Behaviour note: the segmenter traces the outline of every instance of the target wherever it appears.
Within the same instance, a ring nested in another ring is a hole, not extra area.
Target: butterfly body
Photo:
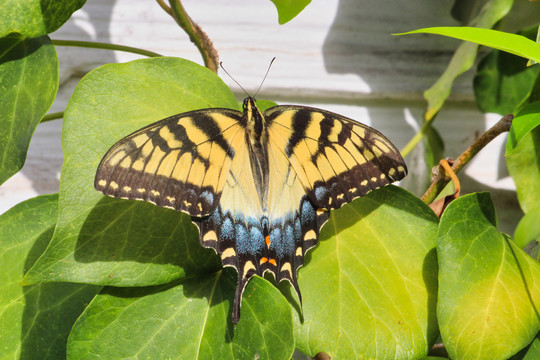
[[[406,173],[406,167],[397,149],[379,132],[355,121],[320,109],[298,106],[276,106],[261,113],[252,97],[244,99],[243,112],[227,109],[205,109],[179,114],[150,125],[122,139],[109,150],[99,165],[95,181],[95,188],[109,196],[146,201],[190,214],[200,231],[201,245],[217,250],[224,266],[234,266],[238,272],[238,282],[232,316],[235,323],[239,320],[242,293],[251,276],[271,271],[278,281],[288,280],[300,296],[296,275],[306,252],[317,243],[319,231],[328,218],[328,210],[337,208],[372,190],[403,178]]]

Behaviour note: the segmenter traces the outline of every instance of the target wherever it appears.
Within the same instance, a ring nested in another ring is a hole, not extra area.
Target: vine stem
[[[64,114],[63,110],[62,112],[58,112],[46,114],[42,119],[40,122],[41,123],[54,120],[63,118]]]
[[[70,40],[57,40],[52,40],[53,45],[58,46],[71,46],[76,47],[95,48],[100,49],[121,51],[128,52],[150,57],[160,57],[163,55],[150,51],[133,47],[107,43],[95,42],[88,41]]]
[[[402,150],[401,153],[403,157],[406,157],[415,147],[422,139],[425,135],[426,131],[430,128],[436,116],[432,116],[432,117],[425,121],[423,123],[420,129],[411,139],[405,146]]]
[[[209,38],[199,25],[192,21],[182,5],[180,0],[169,0],[170,8],[165,4],[163,0],[157,0],[158,4],[169,14],[170,14],[182,29],[187,33],[191,40],[197,47],[203,58],[205,66],[215,73],[218,71],[218,54]]]
[[[484,133],[471,144],[468,149],[463,152],[454,162],[452,166],[453,172],[457,174],[474,156],[496,137],[502,133],[509,131],[514,116],[510,114],[504,116],[492,127]],[[439,166],[437,170],[432,183],[421,199],[425,204],[430,204],[444,188],[451,179],[445,175],[445,171]]]

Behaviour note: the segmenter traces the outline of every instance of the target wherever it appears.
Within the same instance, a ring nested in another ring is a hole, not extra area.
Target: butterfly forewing
[[[142,200],[197,216],[209,215],[217,207],[235,150],[231,145],[231,140],[241,128],[237,122],[243,118],[241,112],[225,109],[192,111],[167,118],[135,132],[116,143],[106,154],[99,165],[95,179],[95,188],[107,195],[119,198]]]
[[[294,106],[278,106],[266,110],[265,116],[269,125],[269,137],[285,153],[299,177],[310,199],[318,208],[335,209],[370,191],[403,178],[406,174],[405,164],[399,152],[392,143],[377,130],[337,114],[314,108]]]

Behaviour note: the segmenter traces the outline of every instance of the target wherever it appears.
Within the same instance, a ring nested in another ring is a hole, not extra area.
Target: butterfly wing
[[[318,209],[335,209],[373,190],[401,179],[406,175],[407,171],[405,163],[399,152],[392,143],[377,130],[353,120],[331,112],[314,108],[284,105],[268,109],[264,114],[269,126],[269,136],[284,153],[289,160],[305,189],[309,198]]]
[[[235,267],[238,271],[238,282],[233,310],[233,322],[238,322],[243,291],[250,277],[269,271],[275,274],[277,281],[289,280],[300,297],[296,274],[307,250],[316,245],[321,227],[328,218],[328,209],[336,208],[374,189],[400,179],[406,175],[405,165],[398,151],[382,134],[371,128],[339,115],[318,109],[293,106],[278,106],[264,112],[267,132],[260,143],[268,156],[257,157],[250,146],[246,120],[250,117],[234,110],[222,109],[207,109],[176,115],[148,126],[122,139],[109,150],[100,163],[95,180],[95,188],[109,196],[147,201],[190,214],[194,223],[199,227],[201,245],[214,249],[220,254],[223,265]],[[264,175],[253,173],[253,160],[259,161],[258,165]]]
[[[139,130],[117,142],[104,156],[98,168],[95,179],[95,188],[105,194],[113,197],[148,201],[159,206],[171,208],[195,216],[206,216],[213,212],[219,203],[222,191],[235,151],[230,141],[241,128],[242,113],[228,109],[207,109],[184,113],[164,119]]]

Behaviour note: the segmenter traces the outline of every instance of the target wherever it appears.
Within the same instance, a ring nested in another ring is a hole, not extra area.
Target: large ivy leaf
[[[527,66],[527,60],[508,53],[503,51],[493,50],[484,57],[477,67],[477,73],[474,79],[474,90],[477,103],[481,111],[486,113],[490,112],[502,114],[515,114],[517,109],[521,107],[529,98],[532,92],[540,70],[540,66]],[[537,29],[532,29],[520,34],[531,39],[535,37]]]
[[[35,261],[44,250],[51,238],[57,217],[57,194],[37,197],[19,204],[0,216],[0,278],[2,279],[0,293],[0,359],[65,359],[67,338],[72,326],[87,304],[100,289],[94,286],[75,284],[42,284],[23,288],[20,283],[24,273]]]
[[[201,275],[166,285],[148,288],[106,288],[91,304],[76,323],[69,339],[68,359],[138,358],[143,359],[250,359],[290,359],[294,349],[291,308],[285,299],[273,285],[258,277],[252,278],[244,293],[241,319],[235,327],[231,326],[231,312],[236,282],[235,270],[229,269],[209,275]]]
[[[306,266],[299,271],[299,283],[303,297],[303,322],[297,318],[295,332],[298,349],[311,356],[324,351],[333,358],[350,358],[353,353],[357,358],[376,359],[390,358],[395,359],[421,358],[425,356],[438,335],[436,315],[437,265],[435,251],[437,224],[438,220],[434,213],[415,196],[397,187],[389,186],[373,192],[332,213],[330,220],[322,229],[320,245],[307,257]]]
[[[506,162],[509,172],[513,179],[515,184],[520,205],[525,213],[538,207],[540,203],[540,134],[540,127],[536,127],[531,131],[525,133],[511,152],[506,154]]]
[[[537,310],[540,305],[540,265],[525,253],[507,236],[499,232],[496,226],[496,215],[489,193],[476,193],[461,197],[450,204],[442,216],[439,227],[437,252],[439,261],[439,296],[437,312],[442,339],[451,358],[456,359],[506,359],[530,343],[540,329],[540,318]]]
[[[25,278],[26,283],[49,281],[69,281],[122,286],[142,286],[166,283],[185,275],[215,271],[220,268],[219,259],[212,250],[201,247],[198,240],[198,232],[187,215],[160,208],[147,203],[107,198],[96,191],[93,186],[96,169],[102,156],[116,141],[143,126],[171,115],[200,108],[217,107],[239,108],[236,99],[219,77],[207,69],[189,61],[176,58],[151,58],[120,64],[105,65],[91,72],[80,81],[71,98],[64,116],[63,142],[64,158],[60,184],[59,220],[51,245]]]
[[[4,36],[11,33],[17,33],[27,37],[36,37],[48,34],[54,32],[70,18],[73,12],[79,9],[85,4],[86,0],[64,0],[60,1],[54,0],[4,0],[0,2],[0,37]]]
[[[25,39],[12,35],[0,39],[0,180],[0,184],[20,170],[24,164],[29,143],[36,127],[52,104],[58,89],[58,63],[55,50],[48,37]]]
[[[477,45],[472,43],[463,43],[458,47],[445,71],[441,76],[429,89],[424,92],[424,96],[428,102],[428,106],[425,115],[426,120],[432,119],[438,112],[450,94],[454,80],[460,75],[472,67],[476,57]],[[471,25],[481,28],[490,28],[506,15],[512,6],[514,0],[491,0],[486,2],[484,6],[475,18],[471,21]],[[433,27],[428,29],[421,29],[405,33],[409,34],[427,32],[436,33]],[[438,29],[461,29],[459,28],[435,28]]]
[[[278,12],[278,22],[282,25],[288,22],[298,15],[312,0],[271,0],[274,4]]]

